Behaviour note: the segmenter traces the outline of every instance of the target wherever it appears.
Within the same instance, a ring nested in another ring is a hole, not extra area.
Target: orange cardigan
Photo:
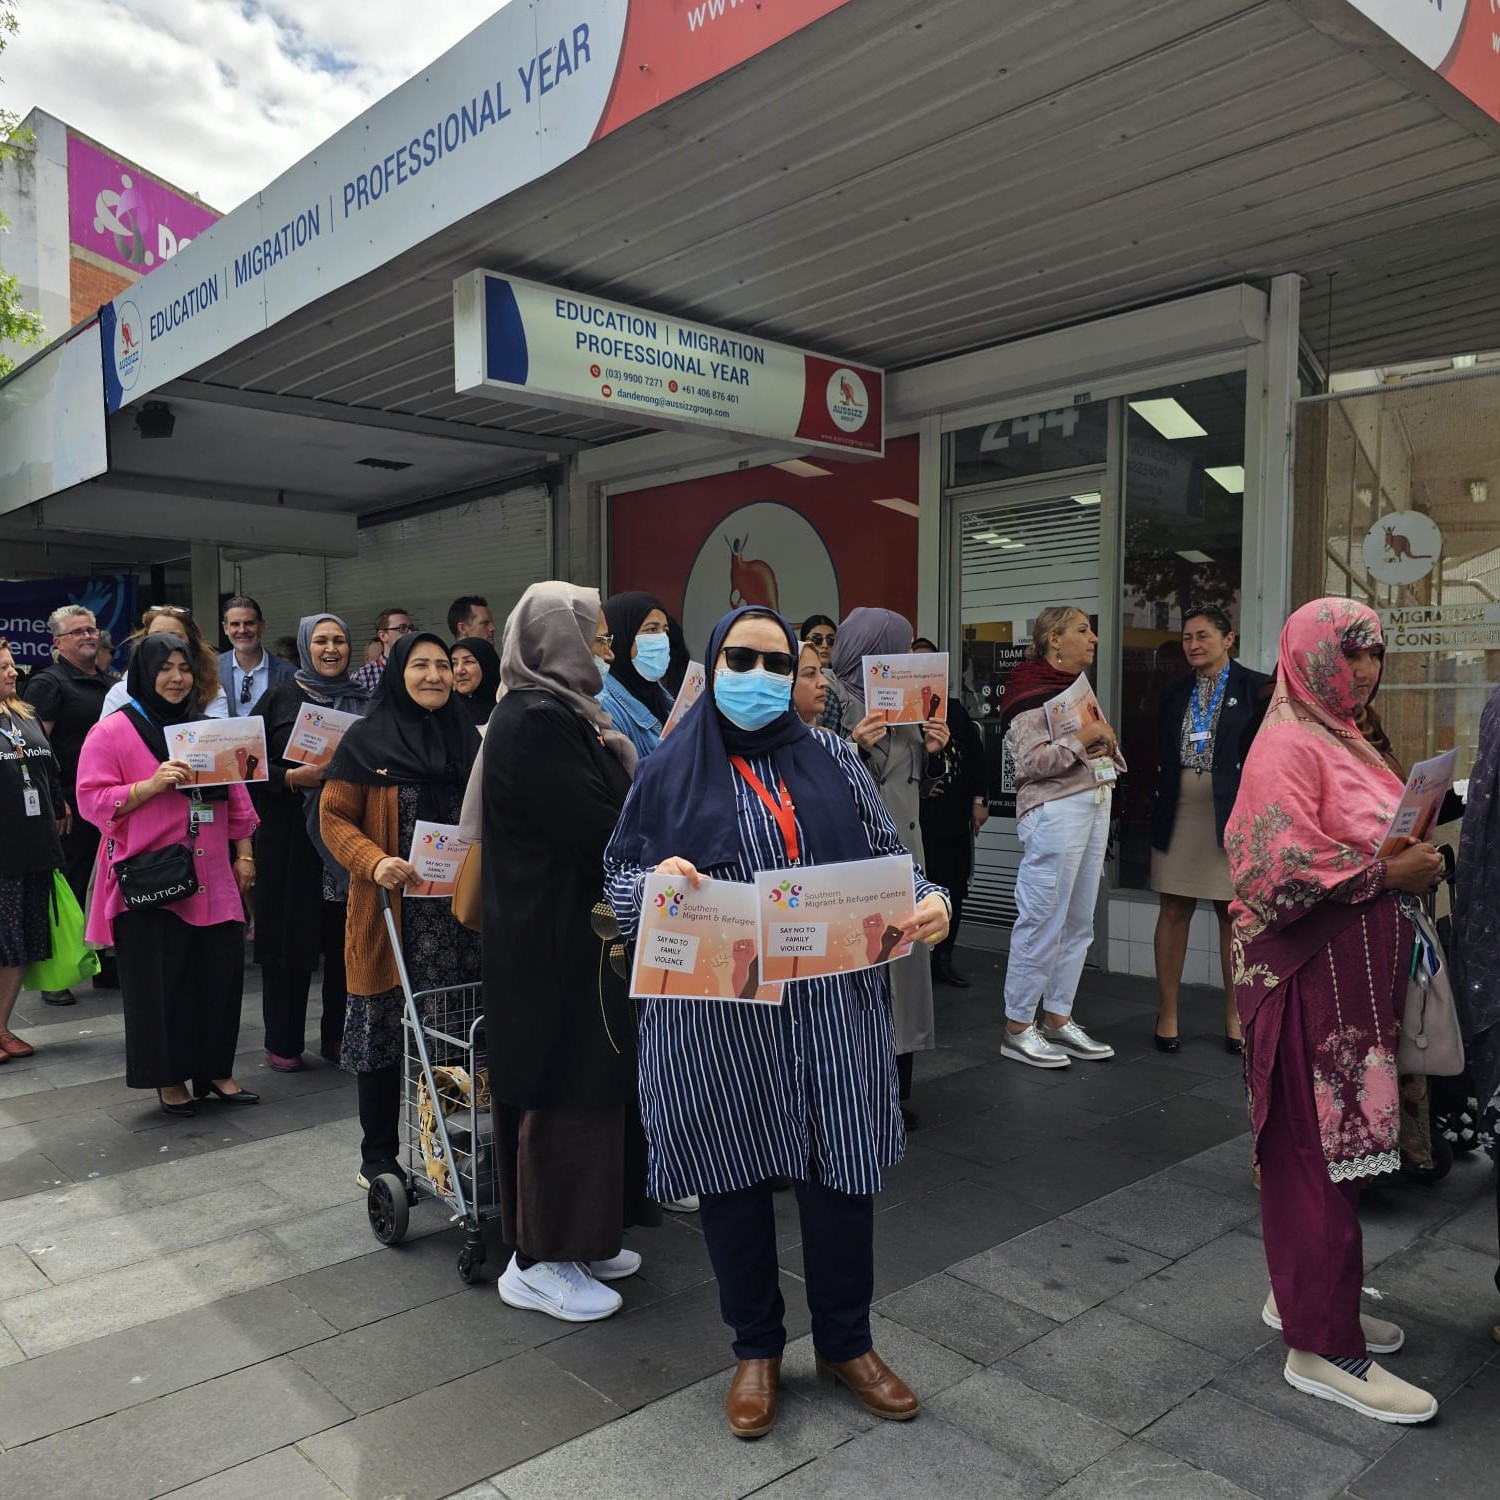
[[[370,996],[398,987],[399,977],[387,935],[373,875],[379,860],[400,852],[398,792],[395,786],[374,787],[332,780],[324,782],[320,805],[320,828],[326,848],[351,874],[345,933],[345,955],[348,993]],[[398,935],[401,931],[402,897],[398,891],[391,891],[391,897]]]

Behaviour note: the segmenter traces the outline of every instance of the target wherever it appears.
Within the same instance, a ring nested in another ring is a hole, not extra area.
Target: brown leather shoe
[[[775,1424],[781,1356],[770,1358],[747,1359],[738,1362],[725,1403],[730,1430],[738,1438],[757,1438],[769,1432]]]
[[[840,1363],[827,1362],[821,1355],[816,1355],[816,1366],[819,1377],[829,1383],[840,1382],[850,1390],[868,1412],[883,1419],[902,1421],[915,1417],[920,1409],[920,1400],[889,1368],[874,1350],[858,1358]]]

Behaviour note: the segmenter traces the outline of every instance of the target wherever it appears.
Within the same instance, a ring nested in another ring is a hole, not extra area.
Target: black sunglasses
[[[763,662],[767,673],[778,676],[792,676],[795,669],[795,660],[790,653],[783,651],[762,652],[755,649],[741,646],[730,646],[723,649],[724,662],[730,671],[740,673],[750,671],[759,663]]]
[[[243,705],[249,704],[251,700],[253,677],[254,673],[252,671],[244,673],[240,693],[239,702]]]
[[[836,637],[834,633],[828,633],[812,632],[805,637],[805,642],[816,646],[833,645]]]

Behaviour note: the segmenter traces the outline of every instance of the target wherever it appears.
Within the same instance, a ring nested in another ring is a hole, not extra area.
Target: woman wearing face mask
[[[920,805],[923,792],[942,771],[941,757],[950,739],[947,722],[935,719],[922,724],[887,725],[884,711],[866,712],[863,692],[862,657],[909,651],[913,630],[907,619],[889,610],[862,608],[853,610],[840,625],[833,648],[830,699],[839,699],[843,731],[853,742],[868,773],[876,783],[901,840],[920,866],[926,863],[920,823]],[[931,955],[915,950],[890,966],[901,1099],[911,1097],[914,1053],[935,1047]],[[908,1131],[917,1128],[917,1117],[911,1110],[902,1109]]]
[[[470,636],[453,643],[450,650],[453,667],[455,696],[476,724],[482,728],[487,724],[495,705],[501,680],[499,655],[494,645],[482,637]]]
[[[267,1064],[276,1072],[302,1070],[307,1004],[313,970],[322,964],[319,1055],[338,1063],[346,1009],[344,947],[348,873],[324,856],[313,837],[326,768],[285,759],[287,746],[300,717],[310,705],[362,716],[369,696],[350,676],[350,640],[346,623],[337,615],[304,616],[298,627],[299,670],[291,682],[278,682],[261,696],[250,712],[265,719],[269,779],[253,793],[262,820],[256,836],[257,860],[266,873],[257,904],[254,956],[261,968]]]
[[[349,729],[328,768],[321,798],[320,823],[324,845],[350,875],[345,941],[348,998],[340,1065],[357,1075],[362,1142],[359,1186],[388,1171],[403,1176],[399,1163],[401,1074],[404,1055],[403,996],[378,897],[379,887],[389,892],[413,990],[422,991],[475,982],[480,978],[479,938],[457,922],[446,899],[401,900],[401,892],[419,878],[409,859],[416,821],[458,824],[466,782],[481,744],[477,727],[453,697],[451,662],[446,645],[430,631],[398,636],[365,717]]]
[[[738,1363],[725,1405],[735,1436],[758,1437],[774,1426],[784,1330],[772,1181],[779,1174],[796,1180],[807,1292],[821,1377],[843,1383],[876,1416],[898,1420],[916,1415],[919,1400],[874,1353],[869,1318],[873,1281],[873,1195],[905,1146],[896,1093],[892,1015],[882,969],[785,983],[781,1005],[643,1000],[640,1019],[641,1106],[650,1149],[650,1187],[658,1200],[699,1193],[703,1229]],[[711,675],[704,694],[654,757],[643,763],[605,857],[608,898],[627,937],[638,930],[645,873],[751,882],[758,870],[905,854],[872,780],[847,742],[809,730],[791,709],[796,644],[788,624],[760,608],[740,608],[717,623],[707,646]],[[935,943],[947,929],[947,897],[916,871],[916,907],[901,929],[920,943]]]
[[[78,773],[78,812],[102,831],[100,875],[87,927],[88,940],[116,949],[125,1023],[127,1087],[155,1089],[164,1114],[194,1115],[194,1099],[213,1094],[227,1103],[255,1104],[259,1096],[243,1089],[231,1074],[240,1024],[244,964],[243,897],[256,883],[251,838],[258,822],[244,784],[192,789],[192,768],[168,754],[165,730],[193,719],[194,665],[185,642],[170,634],[148,634],[137,646],[128,670],[129,706],[98,721],[84,742]],[[116,866],[140,855],[186,843],[193,850],[198,889],[176,902],[127,911]]]
[[[599,699],[612,718],[615,727],[629,738],[642,759],[659,745],[662,728],[671,711],[672,700],[661,684],[672,662],[668,614],[655,597],[638,591],[613,595],[602,605],[608,633],[613,641],[613,656]]]

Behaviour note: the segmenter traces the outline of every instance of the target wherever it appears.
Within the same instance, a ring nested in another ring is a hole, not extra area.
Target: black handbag
[[[188,844],[173,844],[158,850],[151,850],[113,864],[121,895],[128,910],[140,910],[175,904],[200,890],[193,847],[196,842],[199,820],[199,806],[194,800],[190,815]],[[110,839],[108,849],[112,862],[114,843]]]

